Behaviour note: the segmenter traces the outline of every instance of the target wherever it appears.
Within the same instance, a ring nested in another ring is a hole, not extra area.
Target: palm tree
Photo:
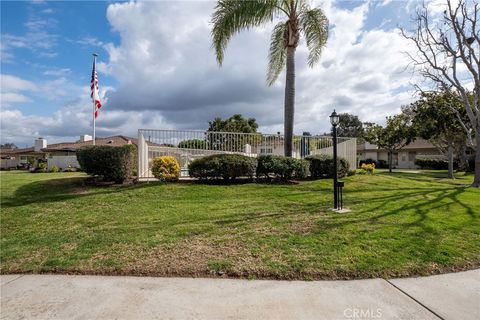
[[[328,33],[328,20],[322,10],[318,8],[310,8],[305,0],[219,0],[212,17],[213,29],[212,28],[213,45],[219,65],[223,62],[226,46],[233,35],[243,30],[266,24],[281,16],[286,16],[286,21],[281,21],[275,25],[271,37],[267,75],[267,82],[269,86],[273,85],[286,64],[286,75],[284,109],[284,126],[285,142],[284,151],[286,156],[292,157],[293,131],[295,95],[295,52],[302,33],[309,51],[308,63],[311,68],[318,62],[323,48],[326,44]]]

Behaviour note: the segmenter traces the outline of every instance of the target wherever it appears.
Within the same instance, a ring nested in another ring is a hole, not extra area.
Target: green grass
[[[345,178],[345,204],[352,212],[339,214],[331,211],[332,195],[330,180],[308,181],[293,185],[257,184],[252,183],[232,185],[203,185],[195,183],[181,183],[171,184],[153,183],[124,187],[94,187],[86,185],[87,177],[80,173],[57,173],[33,174],[21,172],[1,172],[1,230],[0,273],[33,272],[60,272],[64,273],[208,276],[223,274],[234,277],[298,279],[386,277],[429,274],[480,267],[480,190],[466,187],[473,177],[460,175],[452,181],[443,178],[446,172],[429,172],[418,173],[406,172],[389,174],[382,171],[373,176],[359,175]]]

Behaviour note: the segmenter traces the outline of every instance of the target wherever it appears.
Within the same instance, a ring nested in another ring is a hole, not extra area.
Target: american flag
[[[99,95],[98,78],[96,70],[96,62],[94,58],[93,67],[91,81],[91,97],[95,105],[94,115],[96,119],[98,116],[99,110],[102,106]]]

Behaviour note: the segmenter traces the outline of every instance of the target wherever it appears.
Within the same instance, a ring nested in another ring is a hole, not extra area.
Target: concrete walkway
[[[223,279],[81,276],[45,275],[10,275],[0,276],[1,310],[0,319],[326,319],[330,320],[345,319],[480,319],[480,270],[464,272],[420,278],[389,280],[378,279],[347,281],[258,281]]]

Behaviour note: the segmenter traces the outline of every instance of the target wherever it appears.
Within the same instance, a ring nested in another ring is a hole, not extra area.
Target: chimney
[[[40,152],[41,150],[42,149],[47,147],[47,140],[43,138],[40,137],[34,141],[34,151],[36,152]]]
[[[92,139],[93,141],[92,136],[88,135],[81,135],[80,138],[80,142],[92,141]]]

